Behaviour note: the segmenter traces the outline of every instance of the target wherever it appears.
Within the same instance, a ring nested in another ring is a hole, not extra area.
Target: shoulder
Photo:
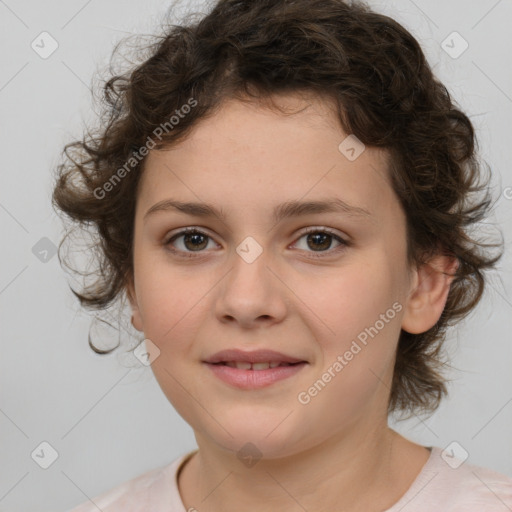
[[[490,469],[469,463],[438,447],[433,447],[430,458],[407,493],[402,498],[399,503],[403,507],[403,511],[414,510],[420,512],[434,509],[452,512],[504,512],[512,509],[512,478]]]
[[[173,511],[182,512],[182,506],[179,494],[176,477],[179,468],[194,452],[190,452],[176,459],[168,465],[153,469],[120,484],[79,505],[67,512],[97,512],[101,510],[105,512],[141,512],[147,510],[147,507],[167,507],[171,504],[176,504]]]
[[[471,464],[464,463],[459,467],[454,469],[447,465],[447,469],[438,475],[443,481],[440,486],[445,490],[450,492],[454,498],[454,512],[469,512],[473,511],[484,512],[498,512],[512,509],[512,478],[491,469]],[[439,457],[441,460],[441,450],[439,450]]]

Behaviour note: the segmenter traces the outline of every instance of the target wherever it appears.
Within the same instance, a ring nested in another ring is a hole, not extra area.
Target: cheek
[[[386,399],[391,388],[391,381],[397,342],[400,332],[400,316],[401,306],[398,300],[392,303],[382,296],[380,302],[364,300],[366,289],[359,288],[360,295],[356,295],[341,304],[345,309],[332,310],[331,326],[337,334],[316,337],[322,344],[322,361],[317,375],[301,390],[309,396],[310,402],[303,407],[309,416],[323,417],[322,428],[328,431],[342,429],[353,422],[368,409],[384,412],[387,404]]]
[[[138,272],[137,295],[139,307],[144,326],[144,334],[158,346],[165,347],[181,338],[185,328],[193,335],[193,326],[198,325],[199,321],[195,316],[201,307],[201,299],[207,292],[210,287],[206,281],[197,276],[185,275],[181,274],[169,264],[153,262],[139,267]]]
[[[310,328],[321,349],[320,373],[316,376],[320,381],[317,386],[321,390],[312,401],[316,403],[332,420],[334,425],[345,414],[347,422],[353,414],[371,400],[376,391],[385,391],[386,374],[392,371],[395,351],[400,331],[402,305],[396,284],[397,277],[384,254],[380,251],[365,258],[358,258],[357,262],[342,269],[322,286],[312,287],[309,281],[303,280],[298,294],[317,316],[307,315],[311,319]],[[326,402],[340,405],[332,409],[325,408]],[[309,385],[316,386],[314,380]]]
[[[366,329],[379,321],[381,315],[389,311],[387,319],[396,317],[396,308],[393,310],[393,304],[400,300],[398,277],[393,275],[393,269],[382,252],[374,251],[366,255],[359,255],[346,265],[325,276],[308,277],[296,282],[294,289],[305,306],[306,317],[311,319],[311,327],[326,350],[346,350],[350,346],[350,342]],[[387,329],[391,322],[386,322]]]
[[[140,283],[139,296],[143,306],[141,311],[145,329],[143,334],[159,348],[160,354],[152,364],[151,368],[160,387],[169,401],[186,421],[197,424],[198,418],[194,416],[194,408],[190,407],[191,396],[200,396],[201,384],[190,377],[192,369],[198,370],[193,366],[198,363],[193,340],[197,338],[205,313],[205,302],[201,301],[211,286],[197,276],[192,279],[180,275],[169,267],[164,268],[155,265],[145,271],[145,280]]]

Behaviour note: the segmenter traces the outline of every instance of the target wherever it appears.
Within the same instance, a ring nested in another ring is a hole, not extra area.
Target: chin
[[[276,420],[270,428],[270,422],[268,418],[264,421],[251,421],[247,417],[237,422],[224,417],[225,423],[221,424],[226,428],[227,432],[215,422],[202,425],[200,432],[208,432],[207,443],[215,443],[218,447],[231,453],[235,453],[240,460],[255,460],[260,458],[271,459],[276,459],[294,455],[305,449],[302,428],[293,422],[283,421],[283,415],[276,415]]]

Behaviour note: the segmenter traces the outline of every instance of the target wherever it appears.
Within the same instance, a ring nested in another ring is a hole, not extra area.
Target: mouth
[[[305,361],[303,361],[292,363],[281,361],[259,362],[252,363],[248,361],[223,361],[216,363],[211,363],[209,364],[227,366],[231,368],[235,368],[241,370],[250,370],[259,371],[277,368],[280,367],[286,367],[299,365],[305,363]]]
[[[206,366],[218,380],[232,388],[236,388],[240,390],[255,390],[275,385],[280,381],[292,378],[303,370],[309,363],[302,361],[293,363],[276,361],[261,362],[253,363],[245,361],[222,361],[215,363],[203,362]]]
[[[239,364],[246,365],[241,369],[250,369],[246,366],[249,364],[255,367],[252,369],[258,369],[258,364],[266,364],[270,367],[274,367],[283,366],[287,364],[291,365],[296,363],[307,362],[307,361],[282,353],[267,349],[263,349],[248,351],[234,348],[220,351],[214,354],[203,362],[214,364],[224,364],[230,366]],[[266,370],[266,367],[261,368]]]
[[[267,349],[249,351],[238,349],[229,349],[218,352],[202,363],[210,369],[213,375],[229,386],[246,390],[253,390],[269,386],[298,374],[310,362],[285,354]]]

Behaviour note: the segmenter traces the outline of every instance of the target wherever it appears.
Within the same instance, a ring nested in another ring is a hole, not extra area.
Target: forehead
[[[338,197],[348,203],[370,211],[377,218],[394,203],[398,206],[388,178],[388,153],[382,149],[366,147],[355,160],[350,160],[340,148],[342,141],[352,141],[342,129],[332,102],[312,96],[282,95],[272,98],[286,113],[271,109],[265,104],[229,99],[212,115],[198,122],[187,138],[164,151],[149,151],[139,189],[139,201],[144,211],[155,203],[170,197],[191,201],[202,201],[222,206],[223,211],[239,211],[241,206],[245,212],[267,211],[270,216],[275,205],[288,201],[313,200],[327,197]]]

